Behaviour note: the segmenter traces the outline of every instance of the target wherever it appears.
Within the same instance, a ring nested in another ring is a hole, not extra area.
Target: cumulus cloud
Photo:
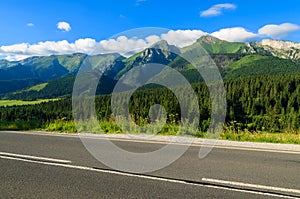
[[[60,31],[61,30],[65,32],[69,32],[71,29],[71,27],[69,23],[65,22],[59,22],[57,23],[57,27]]]
[[[12,55],[4,56],[5,59],[9,61],[23,60],[24,59],[31,57],[30,55],[21,55],[16,54]],[[2,57],[3,56],[0,52],[0,57]]]
[[[34,24],[32,23],[27,23],[26,26],[29,27],[34,27]]]
[[[238,7],[234,4],[229,3],[226,3],[222,4],[218,4],[214,5],[208,9],[203,11],[201,11],[200,16],[203,17],[207,17],[218,16],[222,14],[223,10],[234,10]]]
[[[123,55],[127,56],[133,54],[142,50],[147,47],[148,47],[153,43],[150,43],[147,41],[143,39],[132,38],[128,38],[125,36],[119,36],[119,37],[115,39],[103,40],[99,42],[99,45],[97,49],[96,48],[97,53],[112,53],[117,52]]]
[[[89,53],[93,51],[98,45],[98,41],[97,43],[94,39],[88,38],[84,38],[86,39],[79,39],[77,40],[73,43],[69,43],[69,42],[65,40],[59,41],[50,41],[40,42],[36,44],[31,44],[25,43],[17,44],[6,46],[0,46],[0,55],[5,56],[5,59],[14,60],[12,59],[18,60],[23,59],[27,57],[34,56],[45,56],[55,54],[68,54],[78,52],[85,53]]]
[[[23,43],[6,46],[0,46],[0,55],[5,56],[6,59],[13,60],[13,59],[18,60],[31,56],[45,56],[55,54],[68,54],[77,52],[89,54],[119,53],[125,56],[129,56],[135,53],[139,52],[148,47],[161,40],[166,40],[170,44],[175,45],[179,47],[184,47],[193,43],[202,36],[208,34],[200,30],[170,30],[169,32],[159,35],[151,35],[145,38],[141,39],[135,37],[129,38],[125,36],[120,36],[113,39],[103,40],[99,42],[91,38],[79,39],[71,43],[66,40],[56,41],[49,41],[41,42],[34,44]]]
[[[299,26],[295,24],[287,23],[282,23],[284,24],[277,25],[273,24],[267,25],[259,29],[259,34],[264,35],[270,36],[271,38],[275,38],[277,39],[282,38],[288,36],[289,33],[294,32],[300,30],[300,26]]]
[[[168,31],[170,32],[161,35],[161,39],[165,40],[170,44],[174,45],[178,47],[184,47],[192,44],[198,39],[202,36],[209,34],[200,30],[178,30],[176,31],[172,30]]]
[[[140,38],[134,37],[130,38],[125,36],[120,36],[116,38],[107,40],[97,41],[91,38],[87,38],[79,39],[73,42],[70,42],[66,40],[56,41],[47,41],[34,44],[23,43],[4,46],[0,46],[0,57],[10,60],[18,60],[33,56],[45,56],[55,54],[69,54],[77,52],[89,54],[121,53],[121,55],[128,56],[132,55],[148,47],[161,40],[165,40],[170,44],[181,48],[192,44],[202,36],[209,34],[220,39],[232,42],[240,42],[252,40],[262,37],[262,34],[272,36],[283,36],[293,31],[300,30],[299,26],[292,24],[288,24],[286,25],[283,24],[279,25],[269,25],[265,26],[258,31],[258,33],[251,32],[242,27],[225,28],[212,33],[208,33],[201,30],[171,30],[160,35],[150,35],[145,38]]]
[[[218,31],[212,33],[211,35],[220,39],[232,42],[240,42],[252,40],[259,37],[259,35],[252,32],[247,31],[245,28],[239,27],[236,27],[232,28],[228,28],[222,29]]]
[[[46,56],[54,54],[69,54],[77,52],[81,53],[92,54],[117,53],[127,56],[138,52],[152,45],[157,41],[161,40],[159,36],[153,35],[146,38],[147,39],[128,38],[125,36],[120,36],[115,39],[103,40],[99,42],[91,38],[79,39],[72,43],[68,42],[67,40],[55,41],[50,41],[40,42],[36,44],[31,44],[25,43],[17,44],[6,46],[0,46],[0,56],[4,57],[9,60],[18,60],[26,58],[32,56]]]
[[[145,38],[145,39],[149,44],[153,44],[159,41],[161,41],[161,37],[156,35],[151,35]]]

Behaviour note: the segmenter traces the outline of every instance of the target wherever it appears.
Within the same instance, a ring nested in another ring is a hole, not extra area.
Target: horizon
[[[90,54],[87,52],[73,52],[71,53],[54,54],[44,55],[35,55],[23,58],[24,59],[15,60],[11,60],[3,58],[0,57],[0,60],[4,60],[12,62],[17,61],[15,62],[21,61],[35,57],[47,57],[59,55],[69,55],[82,54],[90,56],[102,55],[117,54],[126,58],[128,58],[140,52],[136,52],[132,54],[128,55],[123,55],[118,52],[114,52],[100,53]],[[300,42],[295,42],[287,40],[271,39],[263,39],[254,41],[250,41],[238,42],[241,43],[251,43],[262,42],[263,40],[280,41],[287,42],[291,42],[296,44],[300,44]],[[202,38],[203,37],[208,36],[213,37],[225,42],[234,43],[229,41],[228,41],[212,36],[208,34],[209,35],[204,35],[198,38],[194,43],[190,44],[191,45],[197,42],[197,40]],[[162,41],[166,41],[168,45],[172,45],[168,43],[168,41],[162,39],[150,45],[154,45]],[[151,48],[151,46],[146,46],[142,51],[148,48]],[[181,49],[190,45],[181,47],[181,48],[174,45],[175,46],[180,49]]]
[[[207,34],[229,42],[244,42],[259,41],[266,39],[289,41],[296,43],[300,42],[299,8],[296,0],[275,4],[269,0],[263,2],[259,1],[244,2],[235,0],[229,1],[218,1],[202,2],[194,0],[190,0],[177,4],[167,1],[161,2],[157,0],[132,0],[125,2],[113,1],[105,2],[77,0],[73,1],[67,0],[58,2],[29,0],[25,2],[20,0],[5,1],[1,7],[0,16],[6,19],[3,23],[4,30],[0,39],[0,59],[13,60],[21,60],[28,57],[37,56],[45,56],[51,54],[61,54],[84,53],[88,54],[100,45],[102,55],[115,50],[119,50],[118,46],[138,45],[138,39],[142,39],[143,44],[139,48],[145,48],[160,40],[165,40],[170,44],[179,47],[189,46],[202,36]],[[145,27],[166,27],[165,31],[142,38],[126,37],[110,39],[114,35],[120,34],[125,31]],[[120,48],[120,54],[125,50]]]

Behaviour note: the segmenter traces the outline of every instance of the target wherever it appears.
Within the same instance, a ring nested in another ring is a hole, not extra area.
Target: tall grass
[[[220,139],[236,141],[242,141],[257,142],[276,143],[295,144],[300,144],[300,134],[296,132],[286,132],[282,133],[275,132],[277,133],[267,132],[250,132],[246,130],[237,132],[229,131],[225,131],[221,134]]]
[[[0,130],[26,130],[39,129],[43,127],[41,123],[40,122],[36,120],[26,121],[16,120],[18,121],[10,122],[4,121],[0,121]]]
[[[51,122],[45,126],[45,130],[50,131],[58,132],[75,133],[77,132],[74,121],[68,121],[56,120],[58,121]]]
[[[159,124],[153,125],[147,128],[138,128],[136,124],[129,124],[125,122],[119,126],[115,123],[117,122],[110,120],[112,121],[101,121],[98,126],[92,128],[85,126],[82,124],[79,125],[79,131],[83,132],[87,129],[92,129],[89,133],[119,134],[123,133],[138,134],[146,134],[167,135],[165,136],[172,135],[191,136],[199,138],[205,138],[208,133],[199,131],[195,132],[190,129],[190,131],[187,129],[183,129],[183,131],[188,132],[183,134],[178,133],[179,127],[178,125],[170,124],[164,124],[166,125]],[[278,133],[266,132],[251,132],[245,129],[236,131],[229,128],[224,128],[224,129],[219,138],[219,139],[235,141],[265,142],[272,143],[300,144],[300,136],[299,132],[282,132]],[[48,131],[61,132],[75,133],[77,132],[74,121],[56,121],[48,124],[45,129]]]
[[[190,129],[182,129],[182,132],[187,132],[185,133],[178,133],[179,129],[180,129],[178,125],[174,124],[169,124],[155,123],[149,126],[143,126],[146,128],[141,128],[134,123],[129,123],[126,121],[121,121],[119,125],[113,120],[105,121],[101,121],[95,126],[88,126],[91,124],[83,122],[76,126],[74,121],[57,120],[43,125],[40,121],[18,121],[10,122],[0,121],[0,130],[32,130],[41,129],[53,132],[60,132],[69,133],[84,132],[110,134],[119,134],[123,133],[138,134],[146,134],[167,135],[165,136],[172,135],[191,136],[201,138],[205,138],[206,132],[199,131],[195,132],[192,128]],[[263,142],[274,143],[300,144],[300,136],[299,132],[282,132],[278,133],[266,132],[251,132],[246,129],[234,129],[229,126],[226,126],[221,134],[219,139],[237,141]]]

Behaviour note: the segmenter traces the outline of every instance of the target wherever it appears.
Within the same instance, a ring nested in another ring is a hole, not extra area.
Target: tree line
[[[250,131],[259,131],[282,132],[289,131],[300,132],[300,74],[294,75],[261,76],[232,79],[228,79],[224,81],[226,90],[227,109],[226,122],[227,126],[231,125],[235,130],[246,129]],[[34,105],[28,105],[8,107],[0,107],[0,117],[1,123],[6,123],[19,121],[35,123],[34,127],[43,127],[44,124],[59,120],[70,121],[73,119],[72,112],[72,99],[67,98],[57,101],[52,101]],[[141,125],[145,124],[150,121],[149,114],[149,110],[152,105],[157,104],[163,105],[167,113],[167,123],[178,124],[181,117],[179,101],[173,92],[166,88],[154,87],[139,89],[131,96],[129,106],[129,111],[132,118]],[[205,83],[197,83],[191,85],[198,98],[198,104],[200,115],[199,129],[202,131],[207,131],[210,122],[211,102],[208,89]],[[95,98],[95,107],[98,119],[104,121],[112,121],[111,95],[100,95]],[[195,106],[188,109],[190,112],[184,114],[189,115],[194,114]],[[183,91],[182,95],[188,102],[189,98]],[[122,97],[116,99],[122,104]]]

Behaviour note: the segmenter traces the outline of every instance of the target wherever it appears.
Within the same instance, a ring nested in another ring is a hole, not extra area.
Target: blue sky
[[[107,1],[71,0],[52,1],[46,0],[2,0],[0,8],[0,14],[1,24],[0,29],[0,56],[14,55],[15,50],[9,49],[1,49],[4,46],[11,46],[17,44],[26,44],[28,46],[48,41],[56,42],[65,40],[71,44],[80,39],[89,38],[97,42],[105,40],[118,33],[129,29],[145,27],[161,27],[175,30],[198,30],[218,37],[227,40],[236,41],[259,40],[263,38],[268,38],[290,40],[296,42],[300,42],[300,4],[298,0],[275,1],[267,0],[240,1],[234,0],[230,1],[210,0],[212,1],[196,0],[175,1],[165,0],[131,0],[123,1],[111,0]],[[17,52],[15,53],[26,56],[35,54],[28,51]],[[58,26],[58,22],[67,22],[61,25],[59,30]],[[70,27],[63,26],[68,24]]]

